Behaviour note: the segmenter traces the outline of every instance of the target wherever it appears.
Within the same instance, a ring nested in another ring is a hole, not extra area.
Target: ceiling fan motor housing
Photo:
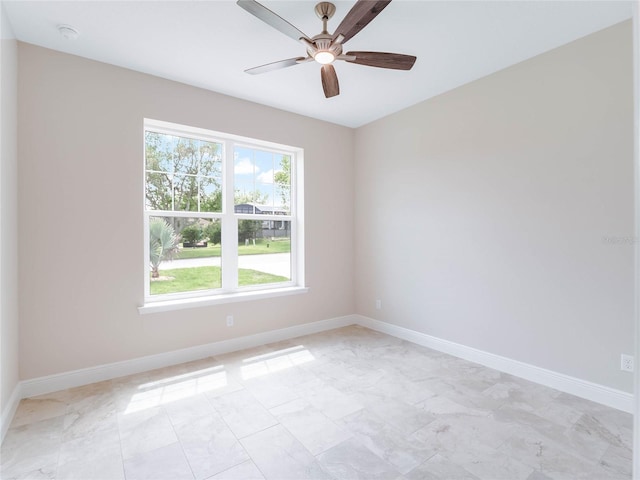
[[[317,52],[322,51],[328,51],[332,53],[336,57],[342,54],[342,45],[338,43],[333,42],[332,35],[326,33],[322,33],[315,36],[311,39],[315,45],[315,49],[310,46],[307,49],[308,54],[313,57]]]

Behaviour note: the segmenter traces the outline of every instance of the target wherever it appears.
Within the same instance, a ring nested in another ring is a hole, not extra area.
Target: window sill
[[[139,314],[146,314],[200,307],[209,306],[245,301],[257,300],[297,294],[307,293],[310,289],[306,287],[290,287],[265,290],[242,292],[204,297],[173,300],[154,302],[147,303],[138,307]]]

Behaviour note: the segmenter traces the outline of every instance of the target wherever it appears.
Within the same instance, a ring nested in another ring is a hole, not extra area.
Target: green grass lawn
[[[176,293],[181,292],[221,288],[221,268],[216,266],[207,266],[205,267],[183,268],[160,271],[160,276],[174,277],[174,280],[152,281],[150,284],[150,291],[151,295]],[[285,277],[273,275],[255,270],[245,269],[239,269],[239,286],[245,286],[272,283],[284,282],[290,280]]]
[[[255,247],[250,240],[250,245],[239,244],[238,249],[239,255],[268,254],[271,253],[290,253],[290,239],[279,239],[271,241],[261,239],[256,241]],[[176,259],[188,259],[195,258],[218,257],[221,255],[221,245],[210,245],[206,247],[194,248],[181,248],[179,253]]]

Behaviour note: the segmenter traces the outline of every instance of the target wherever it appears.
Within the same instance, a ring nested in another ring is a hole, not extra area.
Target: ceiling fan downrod
[[[329,2],[319,2],[315,7],[315,11],[316,15],[320,18],[323,23],[323,29],[322,34],[328,34],[327,27],[328,20],[332,18],[335,13],[336,9],[335,5]]]

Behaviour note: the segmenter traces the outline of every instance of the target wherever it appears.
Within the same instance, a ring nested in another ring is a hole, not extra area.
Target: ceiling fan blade
[[[405,70],[410,70],[413,66],[417,58],[416,56],[382,52],[373,52],[353,51],[346,53],[346,56],[355,56],[355,60],[345,60],[350,63],[354,63],[364,65],[382,68]]]
[[[278,15],[261,4],[254,0],[238,0],[237,4],[248,12],[282,33],[298,41],[302,38],[307,38],[307,35],[306,35],[291,24]]]
[[[331,97],[339,95],[339,85],[337,75],[334,67],[330,64],[325,64],[327,65],[322,65],[321,74],[322,84],[324,92],[326,98],[331,98]]]
[[[295,57],[297,58],[292,58],[278,61],[245,70],[245,73],[254,74],[260,74],[296,65],[303,62],[307,58],[303,57]]]
[[[365,27],[392,1],[390,0],[358,0],[342,21],[335,31],[333,38],[336,39],[341,33],[344,37],[342,43],[346,42]]]

